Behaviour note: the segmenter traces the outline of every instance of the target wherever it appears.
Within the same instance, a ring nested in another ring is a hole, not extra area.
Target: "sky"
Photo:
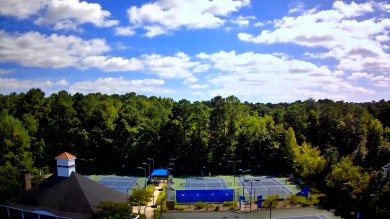
[[[300,0],[156,0],[152,1],[140,0],[0,0],[0,93],[5,94],[25,92],[33,88],[40,88],[48,96],[64,89],[72,94],[85,93],[123,94],[133,92],[140,95],[172,98],[177,101],[183,99],[194,101],[209,100],[218,95],[225,97],[234,95],[242,101],[266,103],[292,102],[312,98],[351,102],[390,100],[390,0],[362,1]]]

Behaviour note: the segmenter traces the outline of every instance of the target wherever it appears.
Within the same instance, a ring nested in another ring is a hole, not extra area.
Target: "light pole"
[[[139,169],[143,169],[145,174],[144,181],[145,179],[145,183],[144,188],[146,188],[146,169],[143,167],[136,167]]]
[[[170,163],[168,163],[168,179],[169,181],[169,177],[173,169],[172,165],[173,167],[174,165],[174,163],[172,161],[177,159],[171,158],[170,161]],[[171,181],[173,181],[172,179]]]
[[[147,160],[151,160],[152,162],[152,170],[154,170],[154,159],[152,158],[147,158]]]
[[[241,160],[234,161],[230,160],[228,160],[228,163],[233,163],[234,165],[234,187],[235,185],[235,174],[236,176],[235,171],[236,163],[239,162],[241,162]]]
[[[170,167],[166,168],[168,169],[168,177],[167,181],[169,181],[169,179],[171,172],[171,171],[174,169]],[[173,180],[170,180],[171,184]],[[172,179],[172,178],[171,177],[171,179]]]
[[[245,173],[249,172],[252,170],[250,169],[245,170],[241,169],[238,169],[241,173],[242,171],[242,175],[244,175],[243,180],[243,186],[242,184],[243,188],[243,195],[244,197],[244,193],[245,181]]]
[[[150,164],[146,163],[142,163],[143,165],[147,165],[149,170],[148,181],[149,183],[150,171]]]
[[[251,184],[249,197],[250,203],[250,211],[251,213],[252,199],[252,195],[254,196],[253,190],[253,181],[257,181],[257,182],[261,180],[255,180],[251,179],[253,180],[244,180],[244,182],[250,182]],[[255,201],[255,197],[254,197],[253,198]],[[269,190],[270,192],[270,189]]]
[[[228,154],[230,153],[224,153],[223,156],[226,156],[228,161],[232,158],[231,157],[235,155],[234,153]],[[227,162],[228,168],[228,175],[229,173],[229,168],[230,170],[229,166],[229,162]]]
[[[272,205],[274,202],[275,201],[280,201],[277,199],[272,199],[274,200],[267,199],[269,200],[263,200],[269,203],[269,218],[272,218]]]

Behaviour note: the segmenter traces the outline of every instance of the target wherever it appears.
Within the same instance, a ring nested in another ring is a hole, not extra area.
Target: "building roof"
[[[390,163],[388,163],[388,164],[382,167],[382,169],[389,169],[390,171]]]
[[[13,207],[22,208],[28,210],[45,210],[59,216],[79,218],[90,218],[97,213],[96,207],[100,202],[111,201],[123,203],[127,202],[127,196],[121,193],[102,185],[83,176],[73,171],[69,177],[60,177],[56,175],[51,176],[29,190],[12,202],[8,202],[6,205]],[[71,217],[69,214],[75,215]],[[85,217],[81,217],[82,214]]]
[[[65,152],[55,157],[55,159],[65,159],[69,160],[71,159],[75,159],[77,158],[73,155],[69,153]]]

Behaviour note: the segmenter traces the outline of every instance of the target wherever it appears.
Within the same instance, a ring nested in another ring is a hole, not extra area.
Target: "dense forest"
[[[242,102],[235,96],[223,97],[217,96],[208,101],[191,102],[186,100],[175,101],[169,98],[151,97],[129,93],[122,95],[108,95],[97,93],[85,95],[80,93],[72,95],[64,90],[46,97],[41,89],[32,89],[26,93],[0,95],[0,192],[2,196],[0,202],[17,195],[21,188],[20,173],[21,169],[29,169],[33,176],[41,172],[55,172],[55,156],[65,151],[77,156],[77,172],[84,174],[97,174],[144,175],[136,168],[149,157],[154,159],[155,167],[167,167],[170,157],[177,158],[173,168],[174,174],[197,175],[204,171],[214,174],[232,174],[233,169],[227,160],[236,161],[236,169],[251,169],[251,174],[287,175],[292,173],[301,179],[303,184],[312,186],[327,194],[327,204],[347,212],[359,206],[384,218],[390,215],[390,186],[388,181],[384,180],[381,167],[390,162],[390,101],[362,103],[351,103],[326,99],[317,101],[312,99],[290,103],[267,104]]]

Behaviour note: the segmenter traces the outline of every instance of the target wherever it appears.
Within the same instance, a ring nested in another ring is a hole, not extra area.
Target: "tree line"
[[[198,101],[192,102],[184,99],[177,101],[172,99],[153,96],[149,97],[132,93],[121,95],[108,95],[97,93],[85,94],[77,93],[73,95],[63,90],[46,97],[41,89],[32,89],[25,93],[0,95],[0,189],[5,198],[12,197],[20,186],[17,179],[21,169],[28,169],[35,175],[40,172],[55,172],[55,156],[65,151],[77,156],[77,171],[84,174],[98,174],[143,175],[137,167],[146,161],[147,157],[154,159],[155,167],[166,168],[171,157],[176,157],[173,168],[174,174],[200,174],[205,171],[213,174],[232,174],[239,169],[248,170],[253,174],[293,174],[305,184],[313,186],[334,195],[329,195],[328,200],[340,200],[338,196],[347,196],[343,208],[351,203],[366,204],[377,202],[382,203],[385,196],[380,196],[390,190],[383,179],[381,167],[390,162],[390,101],[355,103],[325,99],[316,101],[312,99],[290,103],[256,103],[242,102],[235,96],[223,97],[217,96],[207,101]],[[372,206],[372,211],[389,211],[389,203],[387,199],[387,205],[379,210]]]

